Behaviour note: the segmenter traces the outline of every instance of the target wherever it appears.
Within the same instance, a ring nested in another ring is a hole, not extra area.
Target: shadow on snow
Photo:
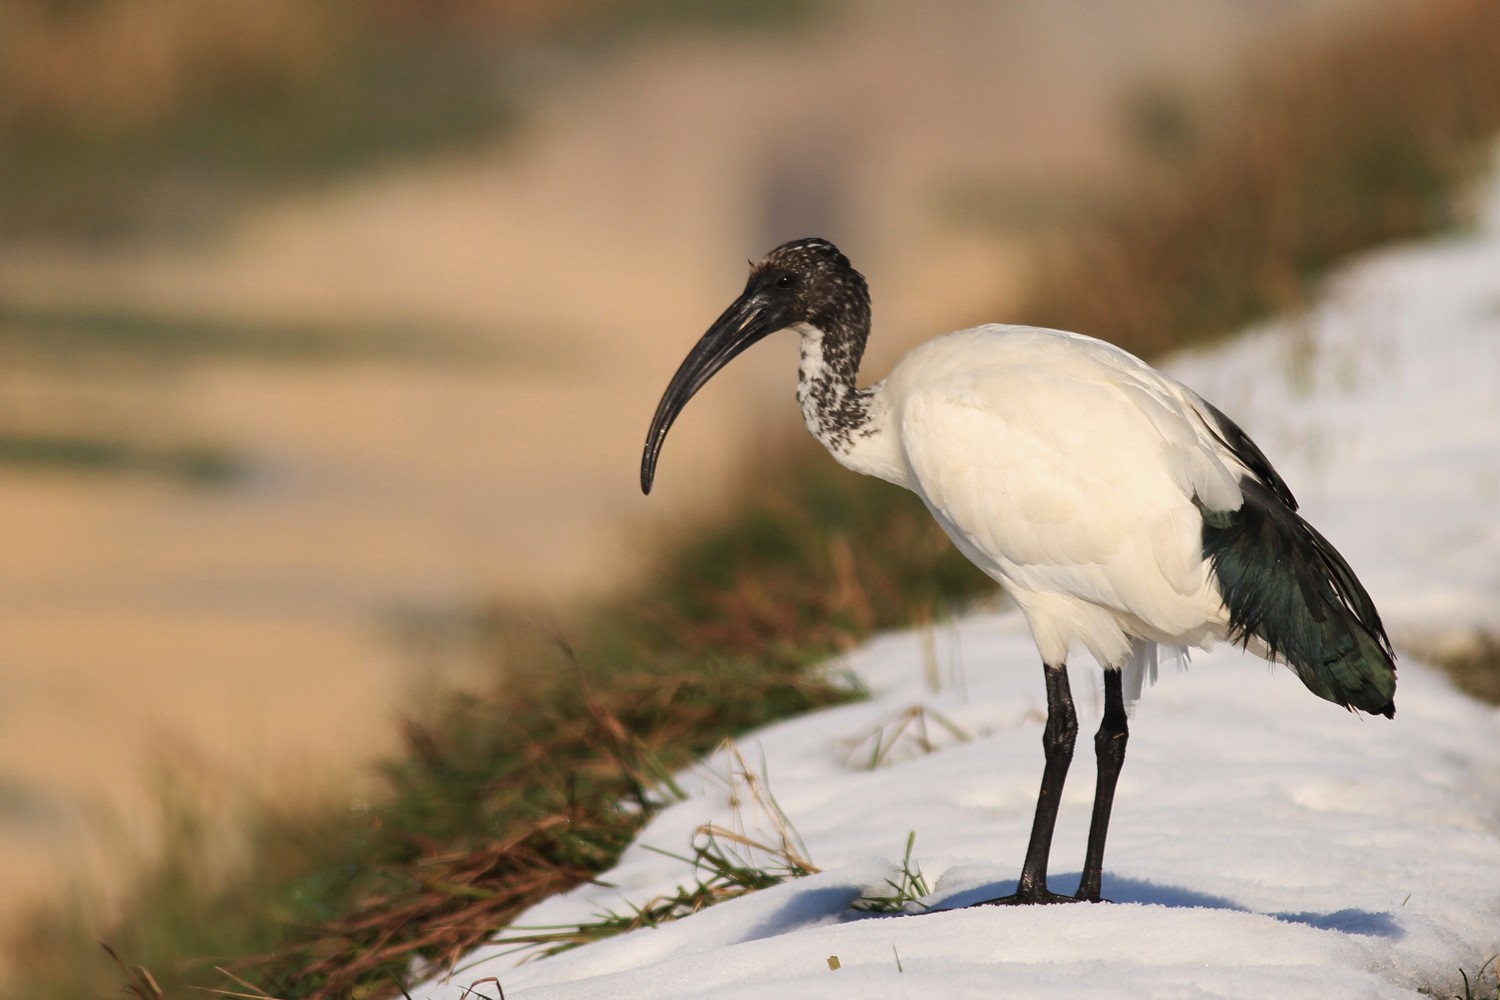
[[[1118,904],[1154,905],[1175,908],[1203,908],[1249,913],[1261,913],[1225,898],[1178,886],[1164,885],[1144,880],[1113,876],[1105,879],[1108,901]],[[1280,912],[1259,914],[1287,923],[1300,924],[1316,929],[1368,937],[1399,938],[1403,932],[1390,913],[1351,908],[1328,913],[1302,912]],[[932,904],[931,912],[958,909],[1014,893],[1017,884],[1015,880],[1008,880],[957,893]],[[1081,873],[1069,873],[1049,877],[1049,885],[1055,892],[1070,893],[1076,891]]]

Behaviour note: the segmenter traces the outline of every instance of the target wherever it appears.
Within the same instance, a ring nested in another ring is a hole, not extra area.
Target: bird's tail
[[[1287,663],[1312,693],[1342,706],[1388,717],[1394,716],[1395,668],[1392,649],[1372,600],[1339,552],[1287,504],[1262,483],[1247,476],[1240,483],[1245,502],[1237,512],[1204,512],[1203,546],[1228,612],[1230,638],[1244,646],[1258,639],[1272,658]]]

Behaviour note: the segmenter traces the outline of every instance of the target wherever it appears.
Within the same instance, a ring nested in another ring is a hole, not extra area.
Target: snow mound
[[[879,693],[870,701],[779,724],[754,735],[744,748],[824,873],[777,886],[678,921],[519,966],[498,947],[418,995],[460,997],[463,987],[494,974],[514,998],[805,997],[891,996],[994,997],[1162,996],[1410,997],[1418,987],[1455,982],[1500,947],[1500,714],[1455,692],[1430,667],[1404,661],[1395,721],[1351,715],[1309,695],[1292,675],[1227,648],[1197,658],[1186,674],[1164,678],[1138,712],[1112,825],[1103,891],[1118,905],[953,909],[1012,891],[1023,855],[1041,768],[1041,670],[1022,622],[1014,617],[983,617],[931,634],[888,635],[851,656],[848,665]],[[542,903],[516,921],[522,927],[587,922],[608,909],[621,913],[692,880],[690,869],[643,846],[684,854],[699,823],[742,824],[750,835],[774,843],[772,822],[730,802],[721,758],[682,776],[693,797],[664,811],[605,879],[617,889],[588,886]],[[1053,888],[1072,891],[1082,862],[1093,784],[1088,741],[1081,739],[1053,850]],[[909,831],[917,833],[913,860],[935,888],[921,916],[875,917],[851,912],[851,903],[894,879]],[[873,730],[895,727],[914,704],[950,722],[965,738],[929,723],[934,752],[924,752],[910,725],[879,767],[868,769]],[[1071,671],[1084,725],[1100,714],[1099,671],[1087,662]],[[937,655],[942,688],[931,691],[923,665]]]
[[[1352,715],[1310,695],[1292,675],[1228,648],[1195,656],[1190,671],[1166,675],[1138,707],[1112,822],[1103,889],[1114,905],[965,909],[964,905],[1011,892],[1020,869],[1042,766],[1043,690],[1040,665],[1023,622],[1013,612],[876,639],[843,662],[874,694],[871,700],[774,725],[745,739],[742,748],[823,873],[779,885],[680,920],[528,963],[499,945],[481,949],[457,970],[412,992],[414,997],[496,996],[494,976],[510,998],[1049,997],[1413,997],[1421,987],[1454,988],[1500,947],[1500,712],[1457,694],[1434,669],[1403,656],[1393,721]],[[1377,255],[1346,271],[1312,314],[1176,360],[1169,369],[1244,425],[1292,485],[1308,517],[1342,551],[1368,586],[1398,643],[1455,643],[1482,630],[1500,631],[1500,181],[1478,231]],[[680,778],[691,797],[664,810],[603,881],[545,901],[517,919],[517,926],[574,924],[639,905],[693,881],[691,867],[647,848],[687,854],[698,826],[713,822],[774,842],[775,819],[724,778],[741,765],[724,753]],[[1091,742],[1083,736],[1064,797],[1052,859],[1052,888],[1070,892],[1078,880],[1093,790]],[[933,887],[923,915],[871,916],[850,910],[858,897],[887,891],[913,830],[914,860]],[[1100,715],[1099,671],[1082,657],[1071,673],[1085,734]]]

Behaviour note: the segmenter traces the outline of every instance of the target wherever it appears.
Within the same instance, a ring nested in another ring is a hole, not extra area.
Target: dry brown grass
[[[694,15],[691,5],[643,4],[635,0],[459,0],[256,0],[252,4],[230,0],[54,0],[0,4],[0,131],[24,140],[31,131],[126,131],[160,123],[239,89],[299,87],[329,67],[374,46],[399,44],[423,33],[465,37],[497,54],[550,34],[613,27],[654,12],[657,20],[724,17],[754,5],[717,2]]]
[[[602,858],[588,859],[559,849],[561,839],[628,839],[635,825],[619,813],[610,828],[596,829],[610,814],[576,806],[535,820],[527,829],[507,839],[468,850],[433,850],[409,864],[399,883],[386,892],[363,897],[349,916],[321,926],[309,939],[295,975],[298,982],[323,984],[310,996],[346,996],[357,983],[377,979],[384,970],[404,970],[414,956],[421,956],[441,967],[449,967],[530,903],[571,888],[593,876]],[[264,956],[273,964],[278,956]]]
[[[1432,655],[1431,659],[1445,670],[1459,688],[1472,696],[1492,704],[1500,705],[1500,635],[1488,633],[1476,636],[1471,643],[1463,647]]]
[[[0,124],[24,134],[29,129],[81,128],[126,129],[165,118],[200,96],[205,80],[267,79],[296,80],[310,72],[334,48],[339,24],[334,5],[288,0],[262,0],[250,5],[222,0],[117,0],[94,4],[5,4],[0,39]]]
[[[642,29],[685,25],[724,28],[797,23],[818,0],[555,0],[438,0],[253,0],[13,0],[0,6],[0,233],[107,237],[144,232],[191,234],[210,231],[258,193],[303,184],[414,154],[458,148],[506,136],[520,119],[530,85],[524,80],[536,56],[570,46],[610,47]]]
[[[525,39],[567,23],[599,5],[585,0],[419,3],[399,0],[371,3],[327,0],[101,0],[90,3],[9,3],[0,8],[0,127],[124,130],[160,122],[222,90],[240,87],[295,85],[373,39],[413,30],[483,31],[499,41]]]
[[[290,929],[274,949],[229,967],[270,994],[326,998],[348,996],[368,989],[394,994],[414,961],[445,969],[535,901],[565,891],[607,869],[662,803],[680,797],[670,775],[722,737],[795,708],[803,710],[849,696],[816,679],[802,677],[796,662],[739,661],[716,670],[696,670],[672,664],[620,673],[581,667],[566,646],[555,645],[546,665],[508,678],[505,697],[456,705],[436,724],[408,723],[409,758],[392,766],[392,779],[401,793],[381,817],[382,832],[365,851],[367,865],[334,918]]]
[[[1207,141],[1188,167],[1152,176],[1111,221],[1050,254],[1023,313],[1025,321],[1093,333],[1148,355],[1229,331],[1255,318],[1304,306],[1314,283],[1334,263],[1364,247],[1429,231],[1462,217],[1454,192],[1483,167],[1484,140],[1500,129],[1500,5],[1488,0],[1432,0],[1362,24],[1356,32],[1283,53],[1261,69],[1244,93],[1241,111]]]

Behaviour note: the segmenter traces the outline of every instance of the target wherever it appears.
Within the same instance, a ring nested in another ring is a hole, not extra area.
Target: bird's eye
[[[795,274],[791,273],[784,273],[777,278],[775,283],[776,287],[782,289],[790,289],[795,287],[797,279]]]

